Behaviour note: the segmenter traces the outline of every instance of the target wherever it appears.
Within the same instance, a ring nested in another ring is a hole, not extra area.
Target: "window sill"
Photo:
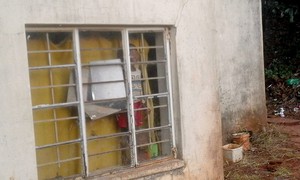
[[[154,161],[150,164],[143,164],[138,167],[134,168],[130,168],[122,170],[120,170],[111,174],[93,175],[86,179],[89,179],[87,180],[106,179],[134,179],[152,176],[155,175],[166,174],[171,173],[176,170],[182,170],[184,167],[184,163],[182,160],[176,159],[163,159],[155,161]]]

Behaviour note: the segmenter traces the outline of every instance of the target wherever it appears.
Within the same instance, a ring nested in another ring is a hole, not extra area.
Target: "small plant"
[[[267,79],[275,79],[273,80],[282,79],[288,79],[292,77],[295,71],[295,67],[291,65],[287,64],[283,63],[285,62],[274,61],[266,68],[265,69],[265,75]]]

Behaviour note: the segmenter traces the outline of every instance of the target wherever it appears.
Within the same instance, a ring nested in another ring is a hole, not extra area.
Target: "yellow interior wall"
[[[58,157],[57,152],[59,152],[60,160],[80,156],[81,149],[79,144],[72,144],[63,146],[43,149],[37,151],[37,160],[38,164],[57,161]],[[81,173],[81,160],[77,160],[69,162],[38,168],[39,179],[44,179],[59,176],[67,176]],[[110,116],[102,119],[92,121],[86,120],[86,132],[88,137],[90,136],[117,133],[116,121],[114,116]],[[35,137],[37,146],[56,143],[55,132],[55,122],[48,122],[46,123],[35,123]],[[58,121],[57,126],[58,142],[62,142],[79,138],[79,129],[77,120],[70,120],[66,121]],[[118,152],[114,152],[100,156],[93,156],[89,158],[89,167],[91,171],[117,165],[120,164],[120,156]],[[120,142],[116,139],[106,139],[88,142],[88,154],[98,153],[117,148]],[[30,77],[31,87],[36,86],[45,86],[50,85],[49,70],[30,71]],[[44,89],[32,90],[32,101],[33,105],[46,104],[52,104],[51,91],[48,87]],[[96,52],[86,51],[81,54],[82,63],[87,63],[93,60],[107,59],[116,57],[116,53],[111,51],[98,51]],[[81,39],[81,44],[82,48],[97,47],[103,47],[110,48],[115,44],[111,41],[104,38],[94,37]],[[54,69],[52,72],[54,85],[61,84],[68,84],[71,70],[67,69]],[[63,53],[52,53],[52,64],[69,64],[73,63],[73,54],[68,51]],[[48,65],[48,54],[43,53],[37,54],[29,54],[29,67]],[[47,45],[45,39],[33,39],[28,41],[28,50],[46,50]],[[52,119],[54,118],[53,110],[39,110],[33,112],[34,121]],[[55,88],[55,103],[66,103],[68,88]],[[74,109],[68,108],[61,108],[56,110],[56,117],[71,117]],[[50,44],[51,49],[72,49],[72,39],[67,40],[58,45]]]

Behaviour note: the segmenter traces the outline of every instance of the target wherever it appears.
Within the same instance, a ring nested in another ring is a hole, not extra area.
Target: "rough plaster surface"
[[[14,33],[2,32],[0,29],[0,41],[2,42],[0,46],[1,59],[0,74],[0,96],[1,100],[0,107],[0,153],[1,155],[0,162],[3,166],[0,170],[0,179],[36,179],[36,168],[34,139],[33,132],[29,86],[26,55],[26,48],[24,38],[24,33]],[[25,30],[20,29],[15,31],[21,32]],[[2,20],[1,27],[5,26]]]
[[[25,24],[54,24],[139,25],[174,25],[176,29],[176,50],[178,73],[178,93],[180,105],[180,119],[180,127],[181,131],[178,135],[180,140],[179,145],[182,158],[186,164],[183,176],[176,176],[176,179],[223,179],[222,158],[221,120],[219,102],[218,67],[221,67],[221,84],[222,115],[227,115],[223,119],[229,122],[227,117],[234,116],[233,121],[238,120],[237,114],[251,109],[254,119],[257,114],[263,114],[262,105],[258,100],[263,99],[265,94],[259,89],[263,86],[262,57],[259,1],[225,1],[217,0],[213,1],[205,0],[164,0],[160,1],[138,0],[127,1],[115,0],[104,0],[78,1],[64,0],[58,1],[46,0],[30,0],[26,1],[10,0],[1,2],[0,21],[0,52],[1,56],[0,77],[0,96],[2,100],[0,104],[0,150],[1,156],[0,163],[5,165],[0,170],[0,179],[37,179],[33,125],[32,121],[30,92],[26,49]],[[241,110],[238,106],[244,101],[245,109]],[[233,92],[239,88],[241,89],[238,93]],[[167,174],[166,178],[173,178]],[[242,67],[248,67],[247,71]]]
[[[263,58],[261,12],[260,1],[244,1],[234,0],[232,1],[217,1],[216,6],[217,48],[219,52],[217,56],[219,71],[220,97],[221,105],[223,132],[223,142],[229,141],[230,134],[236,131],[245,130],[257,130],[261,127],[257,126],[266,123],[266,109],[265,104],[264,81]],[[226,16],[229,18],[221,18]]]
[[[185,6],[181,17],[182,21],[178,22],[177,37],[177,42],[184,42],[182,43],[177,43],[178,70],[181,113],[182,127],[181,125],[182,134],[183,158],[186,162],[187,166],[184,171],[187,179],[222,179],[223,175],[222,167],[221,136],[220,128],[221,124],[219,106],[217,76],[215,56],[216,52],[215,47],[214,1],[208,1],[204,2],[196,1],[189,1]]]

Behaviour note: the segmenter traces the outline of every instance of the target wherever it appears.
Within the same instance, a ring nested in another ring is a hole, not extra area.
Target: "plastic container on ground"
[[[238,144],[227,144],[223,146],[223,154],[224,160],[231,162],[237,162],[243,159],[243,146],[242,146]]]

